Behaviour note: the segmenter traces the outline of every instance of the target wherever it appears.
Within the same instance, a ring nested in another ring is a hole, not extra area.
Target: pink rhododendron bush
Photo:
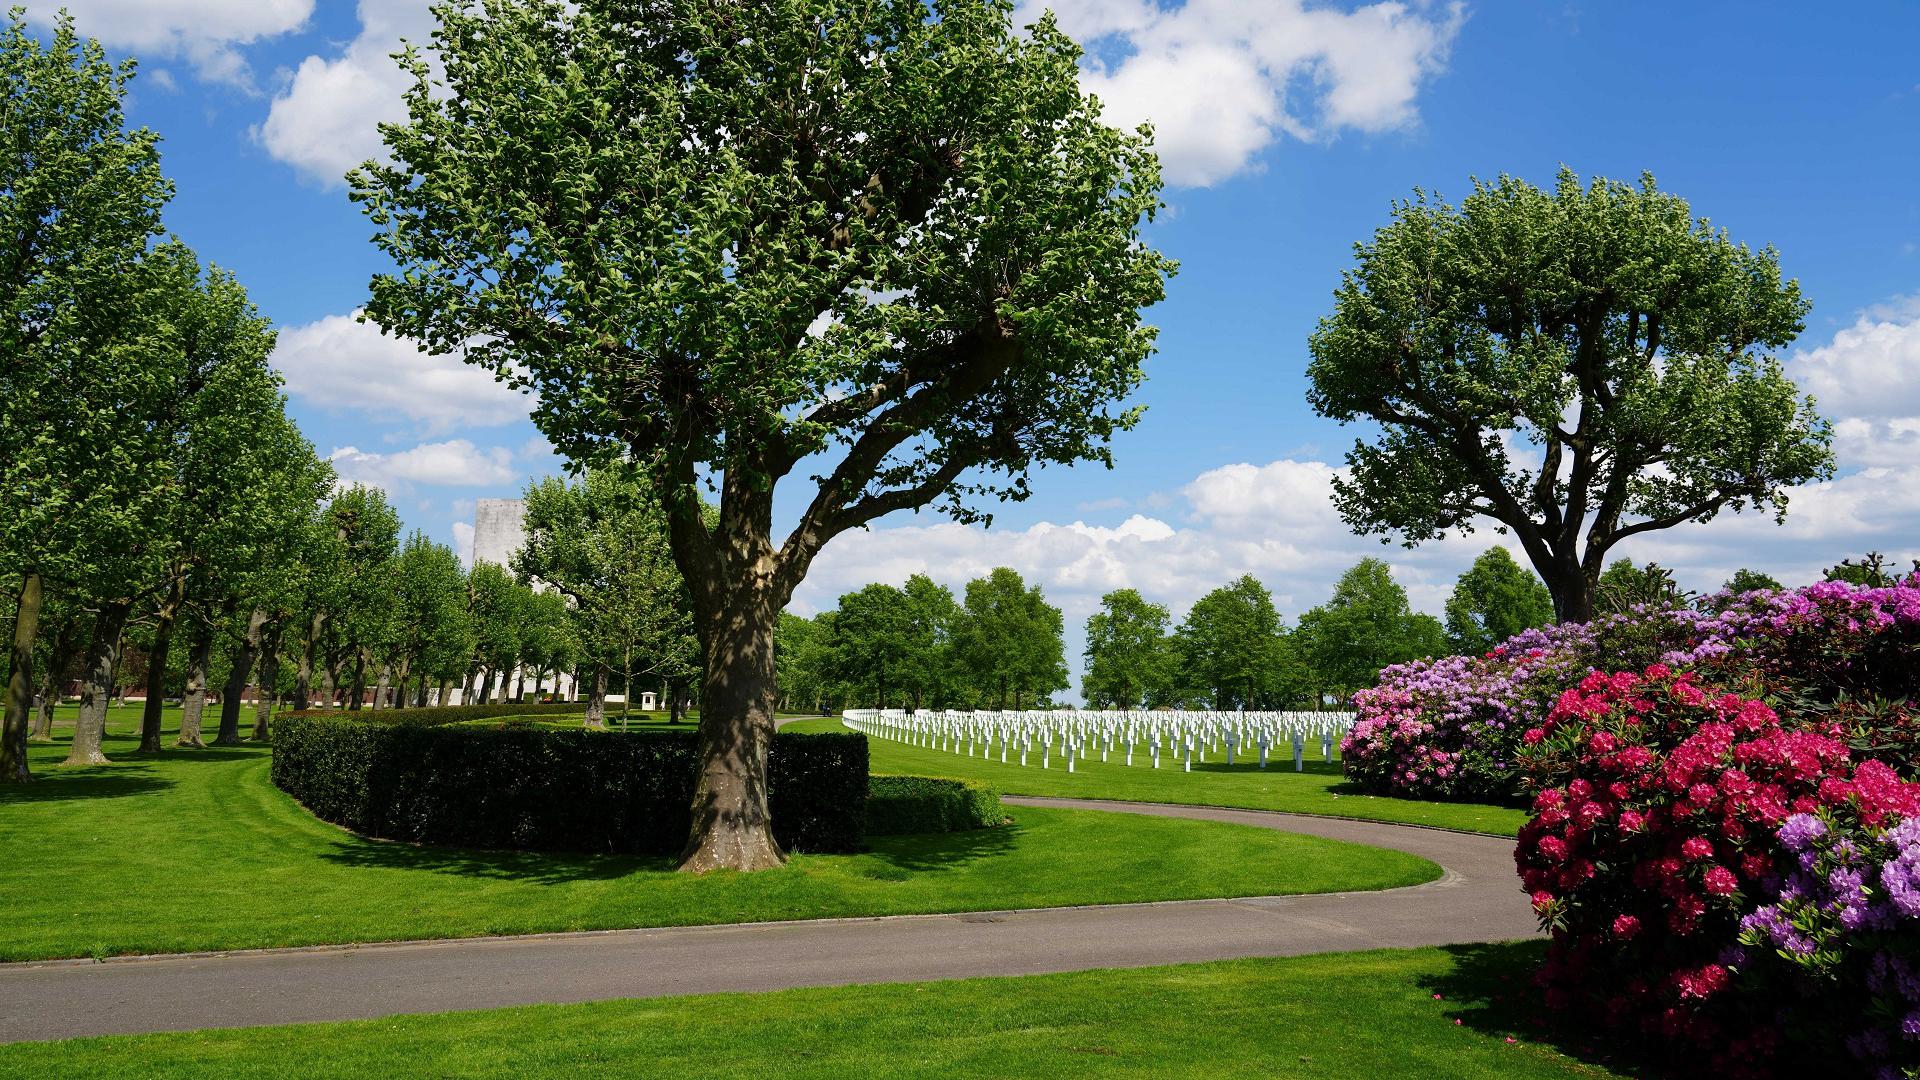
[[[1593,670],[1638,670],[1653,661],[1700,672],[1704,681],[1805,708],[1824,709],[1845,697],[1855,717],[1873,719],[1863,700],[1920,698],[1920,580],[1873,589],[1828,581],[1801,589],[1715,598],[1717,610],[1644,610],[1572,625],[1526,631],[1483,656],[1418,661],[1385,669],[1377,686],[1355,695],[1356,722],[1341,744],[1347,778],[1370,793],[1429,799],[1507,799],[1524,795],[1515,768],[1522,733],[1542,721],[1563,691]],[[1896,759],[1917,733],[1904,725],[1912,714],[1899,710],[1848,735],[1872,756]]]
[[[1894,1075],[1920,1065],[1920,787],[1880,760],[1855,758],[1841,720],[1824,714],[1785,719],[1764,702],[1703,686],[1698,676],[1655,663],[1642,673],[1590,674],[1561,694],[1543,722],[1522,732],[1519,765],[1534,790],[1534,816],[1521,832],[1515,857],[1522,881],[1551,936],[1549,961],[1539,975],[1549,1005],[1637,1040],[1652,1040],[1737,1075],[1765,1075],[1802,1054],[1827,1055],[1844,1042],[1860,1069]]]

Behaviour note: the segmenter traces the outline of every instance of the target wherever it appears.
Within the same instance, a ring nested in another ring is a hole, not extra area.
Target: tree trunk
[[[70,753],[63,765],[93,765],[110,763],[101,750],[113,672],[118,662],[122,632],[132,605],[125,602],[103,604],[96,617],[92,638],[88,647],[80,707]]]
[[[750,586],[727,598],[718,611],[700,612],[705,656],[697,788],[692,803],[692,828],[680,869],[696,873],[720,869],[757,870],[781,865],[785,858],[773,835],[767,788],[767,756],[774,732],[775,674],[773,640],[780,605],[767,591],[750,591]]]
[[[157,614],[153,644],[149,657],[141,726],[140,752],[159,752],[161,748],[161,729],[166,670],[177,613],[184,600],[185,575],[176,573],[169,587],[168,593]]]
[[[40,690],[34,702],[35,710],[32,729],[28,736],[29,742],[50,742],[52,738],[52,727],[54,711],[59,695],[58,677],[54,669],[43,673],[40,680]]]
[[[350,698],[347,708],[351,710],[358,710],[362,708],[366,690],[365,673],[366,654],[364,650],[355,650],[354,665]]]
[[[392,667],[390,662],[382,661],[371,705],[373,709],[378,710],[390,707],[387,700],[387,696],[392,682]]]
[[[446,705],[451,681],[443,676],[438,682],[435,695],[434,704],[443,706]]]
[[[245,638],[231,668],[226,686],[221,695],[220,723],[215,745],[240,745],[239,722],[241,698],[258,651],[266,614],[257,609],[250,614]]]
[[[324,626],[325,616],[323,612],[315,612],[308,623],[308,630],[304,643],[297,671],[293,697],[293,706],[297,711],[311,708],[312,679],[315,672],[315,663],[319,639]]]
[[[518,703],[525,703],[525,673],[524,662],[520,662],[515,669],[515,691],[512,700]]]
[[[31,779],[27,754],[28,712],[31,705],[33,677],[32,662],[40,614],[43,604],[43,582],[37,571],[23,573],[18,593],[3,725],[0,729],[0,782],[24,782]]]
[[[596,665],[588,697],[584,724],[587,728],[604,730],[606,726],[605,717],[605,700],[608,682],[608,671],[604,665]]]
[[[206,700],[206,691],[213,640],[211,626],[197,625],[191,645],[183,701],[181,724],[176,746],[197,748],[205,746],[201,738],[202,718]]]
[[[271,714],[277,699],[277,686],[281,632],[278,626],[268,635],[259,656],[259,692],[256,703],[254,729],[250,738],[258,743],[270,741]]]

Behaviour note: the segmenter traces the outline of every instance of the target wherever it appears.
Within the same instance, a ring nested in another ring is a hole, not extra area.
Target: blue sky
[[[1118,467],[1048,470],[1028,503],[1002,508],[989,532],[904,513],[833,545],[795,602],[807,611],[868,580],[927,570],[950,585],[1004,563],[1043,583],[1076,628],[1105,589],[1131,584],[1180,611],[1207,588],[1249,571],[1269,584],[1289,618],[1324,598],[1337,572],[1365,554],[1388,556],[1419,606],[1437,611],[1454,577],[1492,533],[1407,552],[1348,534],[1325,504],[1326,482],[1353,436],[1313,416],[1303,401],[1305,342],[1351,252],[1415,186],[1460,195],[1471,177],[1510,172],[1546,184],[1562,162],[1584,174],[1631,178],[1646,170],[1743,242],[1774,245],[1815,306],[1788,366],[1840,426],[1841,479],[1799,494],[1786,528],[1748,517],[1639,539],[1625,553],[1677,567],[1686,585],[1708,589],[1742,564],[1797,578],[1866,547],[1920,555],[1920,137],[1920,6],[1864,3],[1826,10],[1802,4],[1519,3],[1327,5],[1059,0],[1062,24],[1093,47],[1085,81],[1120,119],[1152,118],[1162,133],[1171,206],[1150,237],[1183,266],[1151,320],[1163,331],[1141,399],[1149,413],[1117,446]],[[407,0],[69,0],[83,30],[143,59],[129,113],[164,136],[165,166],[180,188],[167,224],[208,258],[234,270],[283,332],[281,356],[297,420],[344,475],[387,486],[407,522],[464,549],[474,498],[515,494],[530,478],[558,470],[519,403],[455,361],[426,359],[350,320],[380,262],[337,178],[343,166],[375,150],[372,123],[394,111],[396,79],[385,56],[401,35],[425,37],[425,3]]]

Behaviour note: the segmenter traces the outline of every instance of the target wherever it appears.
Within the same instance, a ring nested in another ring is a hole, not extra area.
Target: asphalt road
[[[1444,876],[1425,885],[1375,892],[561,934],[0,965],[0,1042],[222,1027],[239,1027],[622,998],[1045,973],[1388,947],[1408,947],[1515,939],[1539,932],[1514,876],[1511,840],[1405,826],[1233,809],[1041,798],[1008,798],[1010,803],[1217,820],[1344,840],[1413,853],[1442,865]]]

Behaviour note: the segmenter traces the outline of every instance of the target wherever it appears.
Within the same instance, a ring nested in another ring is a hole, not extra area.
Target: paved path
[[[1431,859],[1447,870],[1441,879],[1424,885],[1379,892],[561,934],[144,958],[0,965],[0,1042],[93,1035],[338,1020],[509,1006],[698,993],[1029,974],[1384,947],[1405,947],[1511,939],[1537,932],[1530,910],[1514,879],[1510,840],[1411,827],[1245,810],[1059,799],[1009,798],[1018,805],[1084,808],[1233,822],[1396,849]]]

